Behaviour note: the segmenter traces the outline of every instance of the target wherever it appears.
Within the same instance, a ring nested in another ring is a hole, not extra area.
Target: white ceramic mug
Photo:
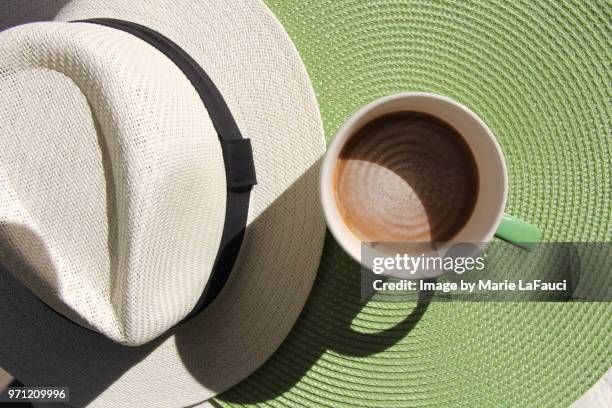
[[[462,229],[449,241],[448,245],[455,243],[488,243],[496,233],[501,238],[518,243],[525,242],[537,242],[540,232],[534,227],[513,217],[504,214],[508,190],[508,179],[506,165],[502,151],[495,137],[485,123],[473,112],[463,105],[447,97],[431,93],[413,92],[392,95],[377,100],[360,109],[339,129],[329,147],[323,161],[320,176],[320,191],[322,204],[327,224],[332,234],[344,250],[358,262],[361,262],[361,242],[345,223],[338,209],[334,189],[337,165],[340,153],[348,140],[364,125],[385,114],[401,111],[415,111],[432,115],[451,125],[463,138],[471,150],[478,170],[479,178],[479,186],[474,209]]]

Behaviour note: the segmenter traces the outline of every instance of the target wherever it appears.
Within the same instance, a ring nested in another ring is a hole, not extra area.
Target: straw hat
[[[113,0],[103,2],[76,0],[67,4],[53,22],[35,23],[15,27],[0,33],[0,146],[0,364],[27,385],[69,386],[71,404],[99,406],[182,406],[200,403],[239,382],[262,364],[285,338],[303,307],[316,274],[325,230],[317,198],[317,163],[324,150],[323,130],[314,93],[296,49],[273,14],[259,1],[232,0],[196,2]]]

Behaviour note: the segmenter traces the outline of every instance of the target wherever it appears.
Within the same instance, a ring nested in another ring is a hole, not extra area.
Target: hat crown
[[[207,111],[191,84],[175,64],[153,47],[131,35],[114,29],[85,23],[37,23],[19,27],[0,33],[0,89],[10,107],[0,114],[3,155],[0,162],[0,187],[7,192],[0,197],[0,259],[19,279],[51,307],[75,321],[126,345],[140,345],[160,335],[187,315],[200,296],[210,274],[223,230],[226,183],[221,147]]]

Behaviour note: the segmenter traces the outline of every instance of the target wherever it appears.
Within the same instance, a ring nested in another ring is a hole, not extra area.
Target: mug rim
[[[337,159],[342,149],[348,140],[358,129],[353,129],[358,122],[362,120],[364,116],[376,108],[393,101],[410,98],[417,98],[432,99],[446,104],[468,115],[487,136],[499,159],[501,174],[503,181],[503,192],[496,216],[487,231],[480,239],[472,242],[490,242],[501,220],[506,206],[508,190],[508,179],[506,161],[500,146],[495,136],[483,120],[475,113],[466,106],[447,96],[428,92],[404,92],[385,96],[370,102],[353,113],[340,127],[336,132],[324,156],[320,172],[319,192],[325,220],[329,230],[341,248],[357,262],[362,263],[361,256],[361,248],[356,252],[354,246],[350,247],[346,237],[340,234],[337,224],[341,223],[355,241],[362,242],[347,226],[339,212],[334,192],[334,178]],[[372,117],[368,122],[382,115],[391,111]],[[433,115],[441,119],[446,121],[444,117]],[[469,223],[471,219],[465,223],[461,230]],[[448,243],[453,243],[451,238]],[[460,230],[455,236],[459,236]],[[459,132],[464,139],[463,133]],[[418,108],[413,110],[419,112]]]

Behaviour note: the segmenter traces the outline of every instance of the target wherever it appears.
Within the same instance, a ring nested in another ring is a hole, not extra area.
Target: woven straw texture
[[[510,186],[507,211],[541,227],[544,241],[612,241],[612,144],[609,101],[611,94],[610,51],[612,44],[610,3],[589,1],[561,2],[450,1],[446,2],[379,0],[291,1],[271,0],[267,1],[297,45],[315,87],[328,140],[353,111],[376,98],[401,91],[429,91],[452,97],[477,112],[495,133],[507,158]],[[485,406],[508,407],[567,406],[580,397],[612,364],[612,303],[434,303],[420,307],[413,303],[361,303],[359,297],[359,269],[328,235],[317,280],[306,307],[290,335],[273,357],[252,376],[217,399],[221,405],[372,407],[450,406]]]
[[[158,337],[185,317],[202,293],[219,246],[223,225],[226,183],[221,150],[214,127],[195,90],[178,68],[157,50],[121,31],[91,24],[39,23],[9,30],[0,37],[2,53],[0,92],[14,102],[0,117],[0,127],[6,127],[2,137],[3,157],[0,161],[0,185],[5,193],[0,201],[0,262],[12,267],[19,278],[53,308],[122,344],[139,345]],[[29,135],[28,144],[23,144],[23,134]],[[22,156],[31,160],[10,160]],[[41,172],[54,176],[41,177]]]
[[[124,346],[77,326],[52,311],[21,284],[7,266],[0,267],[0,365],[25,384],[69,387],[72,406],[133,407],[193,406],[230,388],[260,367],[285,339],[303,308],[315,278],[325,235],[325,226],[317,195],[317,164],[325,148],[322,124],[314,92],[298,53],[279,21],[260,0],[212,0],[192,2],[181,0],[70,0],[54,20],[67,21],[104,17],[122,19],[145,25],[173,40],[204,68],[224,97],[244,137],[251,139],[258,182],[251,192],[247,229],[232,274],[218,298],[198,316],[139,347]],[[87,217],[106,217],[104,191],[92,190],[91,184],[109,185],[102,171],[104,151],[97,138],[110,136],[103,126],[134,124],[134,139],[159,119],[171,126],[163,111],[180,122],[174,124],[185,132],[193,128],[206,132],[204,118],[195,118],[186,95],[177,95],[184,80],[173,64],[162,64],[151,49],[134,37],[92,24],[55,22],[17,28],[0,33],[0,90],[15,90],[0,93],[0,150],[0,171],[11,169],[8,179],[21,194],[18,198],[41,212],[57,211],[56,219],[42,216],[36,218],[60,224],[52,232],[80,223],[85,224],[69,236],[77,243],[72,247],[86,254],[88,247],[78,241],[94,242],[104,231],[88,221]],[[66,271],[49,252],[63,243],[32,229],[32,224],[13,223],[3,204],[13,198],[0,182],[0,235],[9,231],[8,240],[0,238],[0,251],[23,250],[6,256],[42,275],[39,264],[28,265],[28,258],[53,264],[54,276],[65,280]],[[203,170],[200,178],[181,176],[193,170],[193,161],[160,160],[158,147],[170,156],[187,158],[206,148],[187,143],[152,145],[152,135],[137,146],[155,155],[148,172],[166,163],[174,183],[149,207],[172,198],[176,189],[181,189],[187,207],[205,209],[188,185],[204,183],[204,193],[215,194],[205,183],[213,182],[225,190],[225,181]],[[158,244],[148,260],[170,253],[167,246],[190,251],[183,239],[196,233],[197,222],[182,218],[192,213],[163,211],[156,222],[189,224],[183,230],[150,237]],[[15,56],[29,53],[42,57],[53,54],[65,74],[29,71],[22,76],[4,75]],[[84,98],[100,87],[131,108],[110,109],[116,116],[95,126],[101,106],[94,102],[112,100]],[[13,39],[26,33],[39,39],[45,30],[49,53],[39,52],[40,40],[24,49]],[[151,320],[168,317],[172,308],[160,303]],[[120,72],[136,70],[133,85],[120,82]],[[186,299],[170,295],[176,290],[188,296],[178,285],[167,288],[169,300],[177,304]],[[163,68],[166,84],[149,85],[149,79]],[[80,90],[75,84],[89,74],[94,89]],[[202,238],[199,258],[214,239],[212,234]],[[141,91],[134,99],[116,97],[132,91],[134,86]],[[104,271],[102,262],[97,269],[74,268],[78,273]],[[78,42],[88,46],[53,53]],[[166,97],[158,92],[164,85],[173,88]],[[128,120],[122,120],[129,112],[141,112]],[[160,278],[156,269],[142,271]],[[66,30],[80,34],[68,39]],[[140,212],[129,220],[143,219]],[[206,115],[202,106],[195,115]],[[138,63],[124,54],[130,52]],[[166,134],[160,125],[158,135]]]

